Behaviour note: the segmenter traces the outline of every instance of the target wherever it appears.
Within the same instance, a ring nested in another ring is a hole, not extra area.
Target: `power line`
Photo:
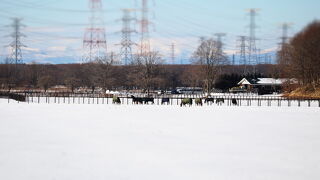
[[[46,6],[38,4],[31,3],[17,2],[13,1],[1,0],[4,1],[7,5],[11,5],[15,7],[15,8],[18,7],[31,9],[35,9],[43,11],[53,11],[60,12],[77,13],[91,13],[91,11],[89,10],[71,9],[58,8]],[[116,9],[101,9],[101,12],[108,12],[117,11]]]

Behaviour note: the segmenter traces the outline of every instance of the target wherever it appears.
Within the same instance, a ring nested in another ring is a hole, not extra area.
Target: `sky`
[[[293,36],[309,23],[320,18],[320,13],[318,9],[320,1],[314,0],[232,0],[219,1],[215,0],[148,0],[150,25],[150,37],[152,49],[160,52],[164,59],[169,61],[171,54],[171,44],[175,43],[175,63],[187,63],[198,45],[200,37],[214,37],[214,33],[227,33],[223,38],[224,50],[229,56],[236,54],[239,49],[237,43],[238,36],[249,36],[249,19],[248,9],[253,8],[259,9],[256,19],[256,26],[257,47],[263,53],[274,54],[279,46],[281,34],[281,23],[290,23],[289,36]],[[22,32],[27,36],[22,38],[22,42],[27,46],[23,48],[23,62],[28,63],[32,62],[45,63],[76,63],[81,61],[83,54],[83,39],[85,28],[89,26],[90,13],[87,0],[0,0],[1,11],[0,16],[0,55],[2,59],[9,54],[11,50],[6,46],[11,43],[12,39],[9,35],[14,30],[10,26],[14,17],[22,18],[23,25]],[[142,0],[102,0],[103,8],[101,15],[106,29],[108,52],[119,53],[121,46],[117,45],[121,42],[122,14],[121,8],[133,8],[138,10],[131,15],[139,20],[141,15],[140,9]],[[132,35],[132,40],[139,44],[140,33]],[[139,32],[139,25],[133,22],[132,26]],[[138,51],[135,46],[133,52]]]

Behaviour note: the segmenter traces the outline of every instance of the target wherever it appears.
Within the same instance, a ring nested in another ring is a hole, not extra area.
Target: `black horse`
[[[221,105],[224,103],[224,98],[217,98],[216,100],[216,104]]]
[[[150,101],[153,105],[154,103],[154,98],[150,98],[146,97],[147,98],[142,98],[142,102],[143,100],[144,104],[148,104]]]
[[[139,98],[132,95],[131,98],[133,99],[133,103],[136,104],[143,104],[143,98]]]
[[[163,98],[162,97],[161,102],[162,105],[166,103],[169,104],[170,103],[170,99],[168,98]]]
[[[233,106],[234,105],[238,105],[237,100],[233,98],[232,101]]]
[[[209,103],[210,102],[214,103],[214,98],[210,98],[209,97],[205,98],[204,104],[205,103]]]

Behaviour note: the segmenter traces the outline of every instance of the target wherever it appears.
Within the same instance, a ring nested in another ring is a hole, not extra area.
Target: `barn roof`
[[[251,85],[252,83],[245,78],[244,78],[237,84],[240,85]]]
[[[289,80],[287,79],[282,79],[266,78],[258,78],[257,84],[262,85],[281,85],[287,81]]]
[[[244,78],[237,84],[240,85],[281,85],[287,81],[290,79],[282,79],[268,78],[264,78],[248,79]]]

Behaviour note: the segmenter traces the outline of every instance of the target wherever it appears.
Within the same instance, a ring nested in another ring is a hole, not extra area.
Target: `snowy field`
[[[320,180],[320,107],[232,107],[220,106],[188,107],[148,105],[144,106],[124,105],[81,104],[9,103],[5,100],[0,100],[0,180]]]

